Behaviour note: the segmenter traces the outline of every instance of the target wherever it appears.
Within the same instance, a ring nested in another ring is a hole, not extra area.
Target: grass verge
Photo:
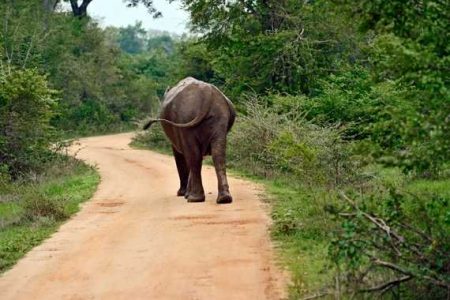
[[[4,272],[10,268],[29,251],[55,232],[62,223],[79,210],[79,204],[91,197],[99,182],[99,175],[94,169],[81,162],[71,158],[59,158],[55,164],[48,168],[46,174],[34,178],[32,182],[4,183],[0,184],[0,273]]]

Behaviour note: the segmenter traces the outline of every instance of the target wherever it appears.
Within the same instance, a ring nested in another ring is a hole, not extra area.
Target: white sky
[[[136,21],[142,21],[144,29],[153,29],[172,32],[178,34],[187,33],[188,29],[186,28],[189,18],[188,13],[181,8],[178,0],[169,4],[168,0],[154,0],[154,4],[155,8],[162,12],[163,16],[155,20],[147,11],[145,7],[141,5],[135,8],[128,8],[122,0],[95,0],[88,6],[88,12],[90,16],[100,20],[100,24],[103,26],[112,26],[121,27],[129,25],[134,25]]]

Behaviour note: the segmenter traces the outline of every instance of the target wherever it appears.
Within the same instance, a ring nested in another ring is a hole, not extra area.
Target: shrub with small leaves
[[[46,78],[40,75],[34,70],[13,70],[0,69],[0,162],[3,172],[7,172],[13,179],[29,172],[35,172],[41,169],[42,163],[48,160],[53,155],[50,149],[53,131],[49,123],[54,108],[56,103],[53,97],[54,92],[48,88]]]
[[[331,186],[339,185],[352,180],[355,172],[359,167],[359,160],[351,156],[350,144],[342,140],[339,130],[330,126],[318,126],[302,118],[302,111],[297,107],[291,107],[289,113],[280,114],[278,110],[281,106],[275,105],[271,106],[265,105],[259,100],[254,99],[246,103],[246,114],[239,117],[233,130],[229,137],[229,148],[228,155],[230,164],[247,170],[257,175],[274,179],[278,174],[285,174],[307,184],[316,184],[321,183]]]

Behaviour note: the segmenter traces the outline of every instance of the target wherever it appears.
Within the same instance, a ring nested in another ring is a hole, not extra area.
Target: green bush
[[[291,109],[289,114],[282,114],[278,112],[279,106],[269,107],[258,100],[253,99],[248,101],[245,106],[246,113],[237,117],[237,121],[228,137],[227,161],[230,166],[260,176],[268,178],[275,178],[280,175],[290,176],[303,183],[312,185],[323,184],[330,186],[336,186],[355,180],[355,172],[360,166],[360,158],[351,155],[352,145],[342,140],[339,130],[332,127],[323,127],[315,125],[303,119],[300,110]],[[158,149],[170,153],[171,147],[160,125],[155,123],[148,131],[137,135],[133,140],[134,145]]]
[[[436,83],[438,87],[437,91],[425,90],[400,80],[390,80],[383,82],[377,82],[368,70],[353,65],[353,70],[332,75],[321,81],[321,89],[316,97],[295,96],[281,97],[277,95],[269,97],[269,101],[280,108],[282,113],[289,111],[290,107],[299,107],[304,113],[306,118],[317,124],[328,126],[335,124],[339,125],[342,130],[344,139],[361,141],[364,146],[359,153],[371,157],[386,166],[397,166],[402,168],[405,173],[412,173],[417,176],[438,177],[445,173],[450,157],[449,151],[450,145],[450,123],[448,119],[450,105],[443,105],[442,99],[450,99],[447,88]],[[439,81],[439,77],[428,79]],[[387,41],[381,42],[386,47]],[[379,49],[376,51],[388,51]]]
[[[0,69],[0,160],[2,173],[6,173],[13,177],[17,177],[31,171],[35,172],[41,169],[41,164],[51,158],[53,154],[50,150],[50,146],[53,136],[53,130],[49,123],[51,117],[57,102],[53,98],[54,92],[48,88],[46,78],[40,75],[34,70]]]
[[[353,65],[342,69],[339,73],[333,74],[320,81],[320,88],[314,97],[296,97],[296,99],[308,118],[319,124],[345,124],[351,127],[349,135],[353,133],[358,135],[353,138],[360,138],[363,133],[363,125],[373,122],[374,118],[373,112],[374,108],[380,105],[379,100],[372,95],[372,82],[368,70],[361,66]]]

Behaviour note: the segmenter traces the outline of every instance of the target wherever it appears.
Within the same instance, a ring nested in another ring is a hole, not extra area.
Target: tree
[[[119,29],[118,42],[121,49],[128,53],[133,54],[141,53],[144,49],[145,44],[146,42],[145,38],[146,32],[142,26],[142,22],[136,22],[135,25],[129,25],[125,27]]]
[[[62,1],[66,2],[70,2],[71,8],[74,16],[79,18],[83,18],[87,16],[87,9],[89,5],[93,0],[82,0],[80,4],[78,0],[43,0],[44,7],[49,8],[55,8],[57,4]],[[153,0],[123,0],[123,2],[127,3],[127,6],[131,7],[135,7],[140,4],[144,5],[147,8],[148,12],[156,18],[161,16],[162,14],[154,7]],[[168,0],[171,2],[174,0]]]
[[[437,176],[450,160],[450,124],[449,120],[450,110],[450,91],[448,83],[448,72],[450,57],[449,39],[450,13],[448,9],[448,1],[433,0],[425,1],[412,0],[404,1],[375,1],[364,0],[355,5],[351,3],[355,19],[360,21],[362,31],[374,35],[368,48],[371,65],[371,71],[374,82],[379,89],[385,91],[381,96],[386,104],[381,111],[382,121],[371,128],[376,141],[390,150],[387,154],[395,159],[390,162],[401,166],[407,171],[414,171],[417,175],[428,176]]]
[[[314,1],[274,0],[254,1],[250,0],[232,1],[212,0],[183,0],[184,7],[190,12],[192,29],[201,35],[201,40],[205,43],[212,58],[211,64],[217,77],[222,80],[234,99],[241,97],[242,92],[251,91],[264,94],[270,91],[275,92],[295,94],[299,93],[312,94],[318,87],[318,80],[335,71],[342,60],[349,60],[356,57],[357,47],[354,47],[356,36],[350,20],[345,20],[336,7],[331,1],[323,0]]]
[[[83,0],[81,4],[79,6],[78,1],[79,0],[70,0],[71,7],[73,12],[74,16],[81,18],[86,16],[87,14],[87,9],[88,5],[93,1],[91,0]]]
[[[42,4],[45,11],[49,12],[53,12],[55,9],[59,1],[60,0],[42,0]]]

